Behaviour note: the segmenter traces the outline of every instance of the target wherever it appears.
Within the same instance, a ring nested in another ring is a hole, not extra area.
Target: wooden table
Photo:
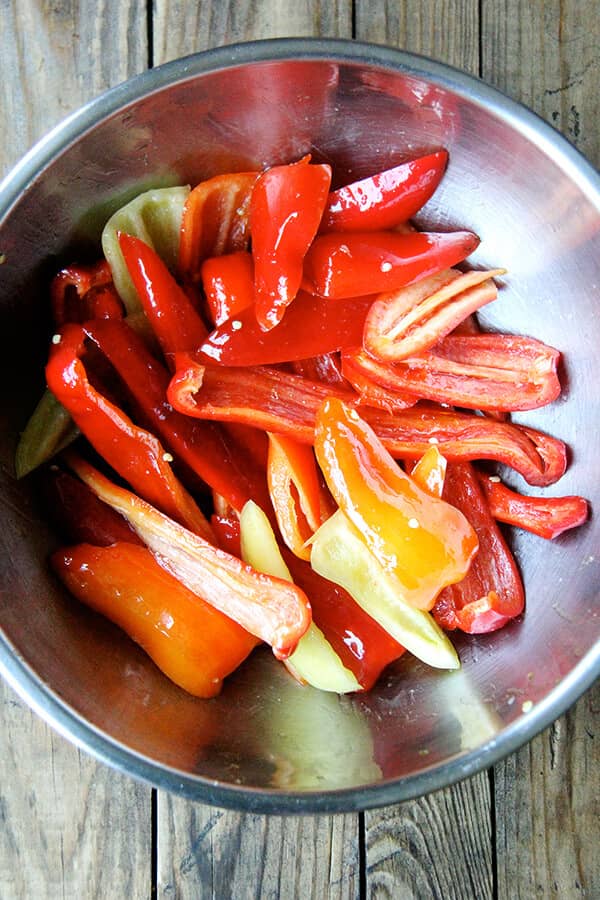
[[[0,896],[4,900],[54,898],[294,898],[465,898],[600,897],[598,834],[598,690],[592,692],[533,742],[486,773],[420,800],[360,815],[273,818],[232,813],[187,802],[136,783],[95,762],[48,729],[6,686],[0,686]],[[0,133],[0,172],[5,170],[52,125],[86,101],[137,72],[182,55],[237,40],[288,35],[338,36],[385,43],[429,55],[470,71],[532,107],[563,132],[597,165],[600,161],[600,9],[597,0],[285,0],[202,0],[198,2],[121,0],[46,3],[39,0],[1,0],[0,57],[3,127]]]

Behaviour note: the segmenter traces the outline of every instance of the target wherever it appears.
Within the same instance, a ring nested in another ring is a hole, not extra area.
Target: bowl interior
[[[56,540],[40,514],[33,477],[17,484],[12,475],[15,442],[43,386],[42,369],[48,336],[47,287],[58,265],[97,254],[100,230],[109,213],[143,187],[196,182],[213,174],[297,159],[307,153],[333,165],[336,184],[382,169],[422,151],[445,146],[451,161],[441,188],[420,215],[420,223],[444,230],[457,226],[478,232],[482,240],[472,264],[508,268],[498,302],[483,318],[491,328],[533,335],[563,351],[563,397],[547,409],[515,417],[564,439],[571,449],[568,473],[548,494],[582,493],[595,506],[599,497],[600,418],[595,376],[600,335],[598,304],[600,209],[598,180],[563,140],[532,116],[465,76],[420,60],[382,51],[334,48],[328,58],[304,45],[304,58],[291,60],[289,48],[244,48],[228,57],[224,51],[170,66],[102,98],[52,136],[5,185],[0,200],[8,208],[0,227],[3,390],[1,444],[2,583],[0,621],[5,637],[0,656],[4,670],[29,701],[75,739],[115,765],[191,796],[235,805],[290,809],[345,808],[407,797],[453,780],[511,749],[561,712],[592,679],[600,564],[598,520],[550,543],[523,533],[509,535],[527,590],[527,612],[521,619],[497,634],[456,639],[463,665],[460,673],[442,674],[403,658],[369,694],[346,699],[298,687],[266,651],[257,653],[227,683],[219,699],[198,701],[172,686],[124,635],[68,598],[49,574],[46,559]],[[506,478],[521,490],[527,487],[515,474]]]

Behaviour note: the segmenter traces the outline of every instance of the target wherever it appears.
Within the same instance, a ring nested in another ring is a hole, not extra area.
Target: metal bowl
[[[2,345],[1,513],[2,557],[0,669],[20,695],[60,732],[108,764],[161,787],[208,803],[267,812],[310,812],[360,809],[412,798],[477,772],[523,744],[567,709],[592,682],[599,670],[597,603],[600,580],[600,524],[593,516],[585,526],[550,543],[523,533],[510,536],[528,590],[526,615],[499,633],[456,639],[463,665],[460,673],[442,674],[403,658],[368,695],[344,699],[297,686],[267,652],[258,652],[228,682],[219,699],[198,701],[172,686],[125,636],[69,598],[49,574],[46,559],[56,540],[38,510],[33,478],[17,483],[12,475],[16,439],[40,392],[48,336],[47,285],[59,265],[97,250],[100,228],[110,213],[134,193],[149,186],[194,182],[217,173],[292,160],[308,153],[332,163],[338,183],[382,169],[422,150],[442,145],[450,149],[450,166],[440,189],[421,215],[423,224],[473,229],[483,240],[472,262],[510,270],[500,299],[486,318],[491,327],[534,335],[564,352],[564,395],[553,406],[520,418],[567,440],[571,453],[569,472],[551,493],[581,493],[595,505],[600,498],[600,412],[596,370],[600,340],[600,179],[584,159],[556,132],[530,112],[471,77],[428,60],[381,47],[343,41],[277,40],[221,48],[159,67],[116,88],[70,117],[29,153],[0,187],[0,306]]]

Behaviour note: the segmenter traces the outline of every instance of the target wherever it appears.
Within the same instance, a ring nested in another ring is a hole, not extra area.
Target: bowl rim
[[[7,638],[0,627],[0,673],[29,707],[64,737],[100,761],[137,780],[196,801],[242,811],[277,814],[311,814],[359,811],[413,799],[450,785],[490,767],[532,739],[574,704],[600,675],[600,642],[529,712],[516,719],[499,734],[481,746],[412,775],[355,787],[323,791],[290,791],[234,785],[186,773],[152,760],[110,737],[66,704],[34,671]],[[289,60],[311,60],[370,65],[432,80],[489,110],[540,146],[600,208],[600,176],[586,158],[556,129],[531,110],[471,74],[423,56],[385,46],[350,40],[306,37],[259,40],[227,45],[185,56],[140,73],[96,97],[65,118],[30,149],[0,183],[0,226],[31,181],[72,144],[102,120],[146,96],[203,74],[238,66]]]

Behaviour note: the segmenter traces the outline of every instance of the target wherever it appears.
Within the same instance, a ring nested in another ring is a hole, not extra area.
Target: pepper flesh
[[[203,289],[213,324],[220,327],[223,323],[254,303],[254,267],[251,253],[244,251],[206,259],[202,265],[201,274]]]
[[[464,513],[477,533],[479,550],[465,578],[460,582],[446,588],[439,596],[433,609],[433,615],[440,626],[448,630],[458,629],[471,634],[485,633],[499,629],[523,611],[525,600],[523,585],[514,559],[492,515],[473,468],[468,464],[448,464],[444,488],[444,498]]]
[[[304,258],[317,232],[328,195],[331,179],[331,167],[325,164],[311,165],[306,158],[291,165],[275,166],[265,171],[254,185],[250,206],[250,225],[255,275],[255,310],[257,321],[263,330],[268,331],[278,324],[298,292],[302,278]]]
[[[293,585],[257,572],[249,566],[175,522],[132,493],[112,483],[88,463],[73,454],[67,456],[68,464],[76,473],[102,500],[121,513],[152,552],[159,563],[194,593],[235,621],[248,631],[271,645],[276,658],[284,659],[292,653],[311,622],[310,605],[304,593]]]
[[[213,535],[209,524],[193,499],[173,473],[168,461],[168,455],[156,437],[149,432],[135,425],[128,416],[96,390],[89,381],[83,364],[80,358],[84,347],[85,332],[82,326],[72,324],[64,327],[60,334],[60,341],[52,345],[46,371],[47,384],[52,392],[68,411],[79,428],[102,457],[141,495],[187,527],[211,540]],[[105,325],[116,320],[102,320]]]
[[[62,269],[53,279],[50,288],[51,304],[54,324],[58,328],[69,322],[84,322],[92,318],[123,317],[123,306],[114,286],[111,269],[107,262],[103,259],[91,266],[77,265]]]
[[[418,609],[430,609],[442,588],[462,579],[467,572],[478,545],[475,533],[463,515],[452,506],[422,490],[397,464],[385,449],[369,425],[337,399],[331,398],[324,403],[318,413],[315,438],[315,453],[333,497],[361,534],[369,548],[384,569],[398,580],[405,599]]]
[[[310,292],[332,299],[344,299],[370,293],[392,291],[448,268],[462,261],[474,251],[479,243],[479,238],[471,232],[437,233],[416,232],[404,233],[379,231],[318,235],[305,257],[303,287]]]
[[[304,559],[310,558],[310,550],[305,541],[317,530],[321,522],[321,493],[315,458],[311,447],[285,436],[269,434],[269,451],[267,472],[269,491],[281,535],[285,543],[294,554]]]
[[[585,522],[588,516],[588,503],[584,498],[576,495],[558,497],[524,496],[510,489],[495,476],[488,476],[478,472],[479,483],[487,499],[491,514],[497,520],[521,528],[546,539],[554,539],[568,529],[579,526]]]
[[[187,355],[181,355],[176,374],[169,385],[168,398],[173,407],[194,417],[211,420],[242,423],[289,436],[306,443],[313,443],[316,417],[320,404],[330,396],[335,396],[350,405],[358,405],[359,397],[351,391],[313,381],[276,369],[260,367],[241,369],[229,367],[201,366]],[[440,452],[450,461],[489,459],[511,466],[532,485],[545,486],[559,479],[566,469],[566,447],[562,441],[530,428],[427,404],[420,404],[415,407],[390,414],[364,406],[359,409],[390,453],[397,459],[414,459],[424,454],[432,442],[438,443]]]
[[[220,693],[223,679],[240,665],[257,643],[256,638],[194,594],[161,567],[146,548],[129,543],[116,543],[106,548],[83,544],[61,550],[53,554],[51,561],[53,568],[73,595],[87,606],[104,615],[120,627],[147,652],[156,664],[174,683],[195,696],[209,698]]]
[[[330,193],[319,232],[340,231],[360,231],[389,229],[413,217],[430,198],[439,184],[447,166],[448,154],[444,149],[434,153],[408,161],[372,176],[359,180]]]

